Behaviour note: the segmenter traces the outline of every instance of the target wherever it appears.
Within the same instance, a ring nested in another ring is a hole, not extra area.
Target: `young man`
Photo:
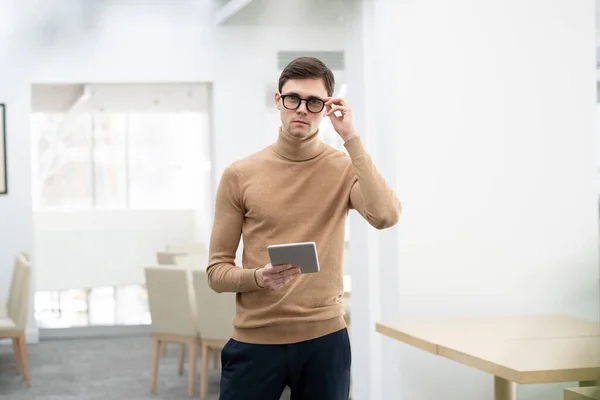
[[[237,307],[232,338],[222,351],[221,400],[279,400],[285,387],[290,386],[293,400],[347,400],[349,395],[351,351],[343,313],[343,266],[345,223],[349,209],[355,209],[374,227],[380,229],[391,227],[398,221],[401,209],[398,199],[375,168],[354,127],[352,110],[342,98],[333,98],[334,74],[318,59],[303,57],[292,61],[281,74],[275,100],[282,122],[276,142],[260,151],[230,165],[224,171],[216,195],[215,218],[211,239],[208,272],[209,285],[217,292],[237,292]],[[299,275],[299,270],[290,265],[276,266],[269,264],[267,245],[294,242],[316,242],[321,272]],[[330,118],[334,128],[344,141],[349,157],[319,140],[318,131],[323,116]],[[241,234],[244,242],[241,268],[234,264]]]

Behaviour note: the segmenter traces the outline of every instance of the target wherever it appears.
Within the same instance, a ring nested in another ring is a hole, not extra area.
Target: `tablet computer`
[[[320,271],[316,245],[314,242],[304,242],[302,243],[294,243],[270,245],[267,249],[269,254],[270,261],[273,266],[284,264],[289,264],[300,269],[301,273],[315,273]]]

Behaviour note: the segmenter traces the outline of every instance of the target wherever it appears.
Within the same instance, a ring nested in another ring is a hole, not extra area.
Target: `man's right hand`
[[[290,264],[278,265],[274,266],[269,263],[262,268],[256,271],[256,279],[259,286],[272,290],[279,290],[296,276],[300,274],[300,269],[294,267]]]

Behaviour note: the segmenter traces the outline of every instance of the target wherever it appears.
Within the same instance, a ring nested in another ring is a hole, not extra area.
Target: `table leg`
[[[494,400],[516,400],[516,385],[515,383],[499,377],[495,376],[494,379]]]

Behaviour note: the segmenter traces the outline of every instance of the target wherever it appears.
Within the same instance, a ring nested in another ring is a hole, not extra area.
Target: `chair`
[[[156,258],[158,265],[174,265],[176,264],[175,260],[177,256],[180,256],[188,254],[186,253],[178,252],[160,251],[156,253]]]
[[[198,328],[202,337],[201,343],[202,347],[202,359],[200,393],[200,399],[205,400],[207,396],[208,382],[208,356],[209,350],[214,351],[216,356],[221,351],[231,337],[233,329],[232,321],[236,312],[236,298],[235,293],[217,293],[209,287],[206,271],[202,270],[192,270],[193,282],[196,301],[196,306],[198,322]]]
[[[184,345],[189,344],[188,394],[191,398],[194,394],[196,367],[196,351],[200,341],[200,337],[196,321],[195,304],[193,297],[190,272],[184,269],[175,267],[146,267],[145,273],[148,296],[149,308],[151,316],[151,332],[153,340],[153,360],[151,382],[151,389],[152,393],[156,392],[159,363],[161,355],[161,348],[167,343],[178,343]],[[184,350],[183,346],[179,361],[179,374],[183,375]]]
[[[208,256],[204,254],[196,253],[187,254],[179,255],[174,256],[174,261],[175,265],[189,269],[194,270],[205,270],[208,264]]]
[[[7,306],[8,317],[0,318],[0,339],[12,339],[14,354],[18,372],[24,376],[27,387],[30,387],[30,376],[27,346],[25,335],[27,324],[30,297],[31,279],[31,269],[27,255],[20,254],[16,260],[11,286],[11,291]]]
[[[29,257],[27,253],[22,253],[16,257],[14,262],[13,267],[11,282],[9,289],[9,294],[6,302],[0,302],[0,318],[8,318],[8,310],[10,306],[11,299],[15,290],[15,285],[16,271],[19,259],[19,256],[22,256],[25,260],[29,261]]]
[[[156,259],[159,266],[176,266],[176,258],[180,256],[184,256],[188,253],[176,252],[164,251],[160,251],[156,253]],[[166,357],[167,351],[167,345],[165,344],[162,348],[162,355]],[[180,354],[182,353],[184,354],[186,350],[185,344],[181,344]]]

